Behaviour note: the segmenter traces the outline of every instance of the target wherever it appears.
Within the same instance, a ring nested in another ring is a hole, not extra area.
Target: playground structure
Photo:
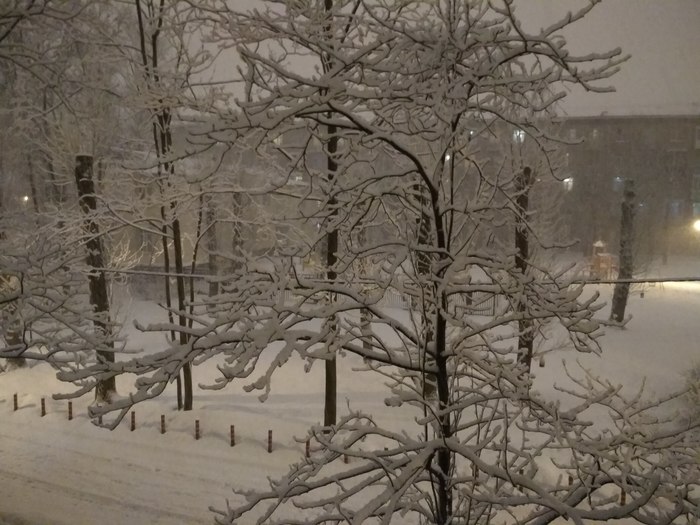
[[[619,261],[617,256],[608,252],[606,243],[600,240],[593,243],[593,253],[589,261],[588,270],[589,277],[593,279],[613,279],[617,277],[619,270]]]

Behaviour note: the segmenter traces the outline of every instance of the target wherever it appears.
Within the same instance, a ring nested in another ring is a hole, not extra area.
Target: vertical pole
[[[624,506],[626,503],[626,493],[624,489],[625,488],[621,488],[620,499],[620,505]]]
[[[271,453],[272,451],[272,430],[268,430],[268,438],[267,447],[268,453]]]
[[[132,411],[131,413],[130,430],[133,431],[135,430],[136,424],[136,420],[135,411]]]
[[[41,417],[44,417],[46,414],[45,398],[43,396],[41,399]]]
[[[235,446],[235,425],[231,425],[230,428],[230,445],[231,447]]]
[[[165,421],[165,415],[161,415],[160,418],[160,420],[161,434],[165,434],[166,430]]]
[[[200,422],[197,418],[197,420],[195,420],[195,440],[199,440],[200,438]]]
[[[306,440],[305,449],[305,457],[308,458],[310,457],[310,439],[308,439]]]
[[[16,392],[13,396],[13,410],[16,411],[18,410],[18,396]]]
[[[73,408],[72,401],[68,401],[68,419],[69,421],[73,419]]]

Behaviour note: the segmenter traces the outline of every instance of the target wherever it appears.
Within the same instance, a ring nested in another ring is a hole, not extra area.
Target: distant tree
[[[6,23],[0,48],[0,69],[3,73],[3,115],[4,119],[3,140],[11,154],[3,157],[3,177],[12,172],[14,189],[5,196],[2,220],[4,258],[0,264],[5,280],[14,284],[3,292],[11,294],[6,310],[14,312],[7,327],[8,351],[22,357],[55,356],[58,346],[39,334],[60,333],[64,341],[73,326],[73,349],[92,347],[90,353],[108,346],[96,343],[112,336],[92,338],[87,346],[78,341],[86,335],[84,323],[57,305],[44,312],[51,292],[41,288],[54,280],[53,272],[68,274],[86,266],[69,252],[83,253],[82,239],[73,233],[83,231],[80,222],[72,222],[71,212],[62,208],[74,194],[73,165],[77,148],[104,154],[107,149],[96,145],[99,141],[96,123],[104,112],[103,95],[108,85],[99,93],[94,89],[87,89],[100,73],[94,66],[95,52],[87,53],[80,45],[91,27],[95,33],[105,28],[93,11],[77,3],[39,2],[14,2],[9,11],[0,14],[0,25]],[[82,312],[85,320],[96,320],[88,304],[79,310],[74,300],[84,292],[84,287],[74,278],[60,280],[61,291],[55,291],[74,313]],[[45,241],[50,227],[54,228],[53,235],[68,243],[62,246],[60,242],[48,252],[36,245],[37,240]],[[110,378],[111,386],[99,382],[98,400],[110,397],[114,392],[114,380]],[[37,233],[36,238],[27,239],[23,229]],[[63,228],[69,224],[77,226],[75,232]],[[59,260],[68,266],[52,266]],[[52,261],[41,260],[41,252]],[[98,221],[92,209],[91,220]],[[93,238],[87,243],[103,241]]]
[[[162,62],[170,49],[163,50],[163,27],[167,20],[170,9],[162,1],[150,0],[134,0],[138,25],[138,36],[146,91],[150,99],[153,140],[157,158],[157,179],[162,192],[173,183],[176,165],[174,160],[172,123],[174,110],[170,100],[166,99],[163,94],[168,82],[174,80],[163,66]],[[165,273],[169,273],[170,249],[168,239],[173,239],[172,250],[174,262],[178,317],[179,326],[186,326],[185,312],[186,292],[184,270],[181,222],[177,212],[177,200],[171,200],[160,207],[163,220],[163,246]],[[191,363],[185,363],[182,370],[184,392],[182,398],[180,390],[180,373],[177,374],[178,392],[178,408],[192,409],[193,395]],[[170,292],[169,277],[165,277],[167,304],[170,308]],[[180,344],[186,344],[188,336],[185,331],[179,331]],[[184,48],[180,47],[173,51],[178,55],[183,54]],[[169,227],[170,235],[166,234]]]

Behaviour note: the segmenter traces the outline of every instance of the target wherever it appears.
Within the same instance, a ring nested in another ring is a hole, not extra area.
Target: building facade
[[[697,250],[700,234],[692,229],[693,218],[700,218],[700,115],[662,116],[603,116],[567,118],[562,123],[562,134],[568,144],[566,148],[567,204],[570,233],[580,241],[583,251],[589,254],[596,240],[606,242],[612,251],[616,251],[619,240],[620,207],[625,180],[633,181],[636,195],[637,209],[635,224],[637,249],[641,255],[649,257],[665,257],[670,253],[690,253]]]

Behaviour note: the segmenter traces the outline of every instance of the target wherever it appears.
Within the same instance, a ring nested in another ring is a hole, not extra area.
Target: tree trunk
[[[447,327],[443,312],[447,310],[447,302],[443,295],[441,307],[442,311],[437,313],[435,336],[435,361],[438,371],[435,380],[438,398],[438,407],[440,414],[438,418],[443,440],[452,437],[452,430],[450,412],[447,408],[451,405],[450,394],[450,374],[447,361],[446,334]],[[438,477],[437,484],[437,524],[442,525],[447,525],[453,521],[453,503],[451,482],[452,478],[453,458],[452,452],[446,447],[441,447],[437,452]]]
[[[529,193],[533,182],[532,171],[528,166],[515,176],[516,202],[515,251],[515,265],[523,279],[523,289],[521,298],[517,305],[517,312],[522,317],[519,321],[518,362],[530,373],[533,353],[533,321],[527,317],[527,305],[528,301],[525,295],[524,283],[528,268],[529,248],[529,238],[527,220],[527,216],[529,209]]]
[[[58,182],[52,155],[50,151],[46,150],[44,153],[44,160],[49,178],[49,200],[53,205],[63,203],[63,191]],[[43,131],[44,137],[48,140],[50,136],[50,128],[48,120],[48,88],[46,88],[43,93],[42,120]]]
[[[173,239],[175,262],[177,291],[178,299],[178,323],[182,328],[179,332],[179,340],[181,345],[186,345],[188,342],[188,337],[184,329],[187,325],[185,315],[185,284],[184,269],[182,249],[182,238],[179,219],[175,217],[172,222]],[[193,393],[191,363],[186,361],[183,366],[183,389],[184,391],[183,408],[186,412],[193,409]]]
[[[96,198],[93,177],[93,157],[85,155],[78,155],[76,161],[75,176],[80,206],[85,216],[85,230],[89,236],[86,243],[87,253],[87,264],[92,270],[89,277],[90,302],[94,309],[97,316],[94,321],[95,328],[100,332],[104,339],[103,345],[114,348],[111,336],[108,289],[104,271],[99,269],[105,268],[103,248],[98,224],[93,216],[96,210]],[[96,402],[109,402],[111,398],[116,392],[115,377],[99,381],[96,387]],[[110,351],[97,351],[98,360],[110,363],[114,363],[114,353]]]
[[[625,180],[623,201],[621,205],[621,217],[618,279],[631,279],[633,276],[634,258],[633,254],[635,202],[634,181],[630,180]],[[615,285],[612,302],[610,319],[615,322],[621,323],[624,319],[625,311],[629,293],[630,286],[630,282],[617,282]]]
[[[423,304],[431,305],[435,303],[431,298],[432,292],[430,280],[431,266],[431,257],[424,247],[431,243],[431,217],[428,209],[429,199],[425,194],[423,187],[419,184],[415,184],[415,189],[420,216],[417,220],[417,236],[418,250],[416,256],[416,267],[419,284],[425,297]],[[425,311],[424,306],[421,314],[422,328],[424,333],[422,338],[426,346],[422,351],[423,366],[431,362],[428,355],[428,347],[435,337],[432,318],[432,312]],[[426,373],[422,379],[422,397],[434,397],[436,389],[436,376]]]
[[[30,155],[28,153],[26,156],[28,172],[28,182],[29,182],[31,198],[34,210],[37,213],[41,212],[40,211],[39,201],[36,183],[34,175],[34,166]]]
[[[213,196],[209,195],[205,200],[204,221],[204,227],[206,230],[206,242],[209,273],[211,277],[209,284],[208,294],[211,297],[219,294],[219,283],[220,271],[218,259],[218,242],[215,212],[213,201]]]
[[[324,427],[336,424],[337,400],[337,368],[336,357],[334,356],[325,362],[325,391],[324,414]],[[327,251],[326,256],[327,278],[329,282],[335,281],[337,277],[335,266],[337,261],[338,241],[338,232],[333,225],[327,235]],[[334,157],[337,150],[338,141],[336,127],[329,125],[327,129],[329,138],[327,157],[328,178],[330,190],[332,192],[332,183],[335,177],[338,167]],[[329,221],[334,221],[337,214],[337,201],[332,194],[329,199],[330,216]],[[333,329],[337,329],[335,319],[332,319]],[[334,300],[333,294],[330,295],[330,302]]]
[[[324,412],[324,427],[336,424],[337,398],[337,364],[335,355],[325,363],[325,389]],[[337,130],[336,126],[328,124],[326,128],[329,139],[327,149],[327,179],[330,193],[328,207],[330,211],[328,220],[331,224],[337,215],[337,201],[333,194],[333,183],[338,167],[335,157],[338,144]],[[326,258],[327,278],[329,282],[335,281],[337,277],[335,266],[337,261],[338,239],[338,233],[333,224],[327,233]],[[324,8],[327,16],[324,28],[327,35],[329,45],[333,46],[333,0],[324,0]],[[324,72],[329,71],[332,67],[332,57],[325,53],[321,56]],[[334,330],[336,326],[335,317],[331,321]],[[335,299],[332,293],[329,298],[331,302]],[[332,116],[329,112],[328,117]]]
[[[16,346],[20,349],[22,348],[23,340],[23,328],[22,323],[15,306],[11,304],[12,305],[6,306],[6,313],[8,313],[10,318],[5,320],[6,329],[5,330],[4,337],[7,347]],[[8,369],[24,368],[27,365],[25,357],[8,357],[6,360]],[[5,282],[4,278],[1,282]]]
[[[170,285],[170,258],[167,231],[165,206],[161,206],[160,211],[162,221],[161,230],[161,237],[163,252],[164,274],[164,288],[168,319],[170,325],[174,324],[174,321],[171,309],[172,305],[172,295]],[[182,383],[180,373],[177,374],[176,381],[177,410],[182,410],[183,406],[182,399]],[[171,330],[170,335],[171,341],[175,341],[175,331]]]
[[[240,219],[244,205],[242,195],[235,191],[232,196],[232,209],[231,242],[231,261],[228,270],[231,275],[235,275],[243,267],[242,232],[242,223]]]
[[[145,75],[150,88],[162,88],[159,70],[159,39],[163,21],[164,1],[160,1],[157,7],[154,3],[150,4],[148,10],[153,23],[149,36],[143,18],[143,12],[140,0],[135,0],[141,56]],[[163,106],[153,112],[154,119],[152,125],[153,140],[159,162],[158,167],[159,182],[164,173],[166,177],[165,183],[158,182],[169,189],[173,183],[175,168],[173,160],[169,158],[172,151],[172,109],[168,106]],[[178,300],[178,324],[183,328],[179,332],[179,341],[182,346],[188,343],[188,337],[185,331],[187,325],[185,317],[185,284],[183,270],[182,238],[179,220],[176,214],[177,201],[171,199],[168,204],[171,215],[170,224],[173,236],[173,248],[175,263]],[[184,410],[192,410],[192,385],[191,364],[188,362],[183,365],[184,400],[183,405]],[[177,377],[178,389],[178,409],[180,405],[181,383],[179,373]],[[165,205],[160,209],[165,223]],[[150,46],[150,54],[148,49],[147,40]],[[165,246],[167,254],[167,241]],[[164,237],[166,230],[164,225]]]
[[[449,440],[453,434],[451,411],[447,408],[452,405],[451,391],[453,387],[451,373],[448,368],[447,325],[445,314],[448,310],[448,300],[444,290],[440,292],[440,287],[435,284],[444,280],[444,258],[449,249],[445,227],[444,217],[436,207],[436,196],[432,192],[425,196],[426,206],[422,207],[425,224],[430,224],[427,219],[432,216],[434,227],[434,244],[437,249],[437,256],[431,256],[423,251],[425,256],[438,257],[438,263],[434,269],[430,263],[425,270],[428,274],[436,277],[436,282],[425,283],[434,298],[430,303],[435,305],[434,320],[434,351],[437,374],[435,378],[435,387],[437,391],[440,432],[442,439]],[[443,446],[437,452],[438,478],[437,487],[437,524],[446,525],[454,522],[453,494],[454,456],[449,448]],[[443,156],[443,167],[446,160]],[[430,209],[426,204],[431,204]]]
[[[368,308],[361,308],[360,313],[360,334],[362,338],[362,345],[364,350],[369,352],[373,346],[371,341],[372,335],[371,323],[372,315]],[[358,262],[357,267],[358,270],[356,276],[360,281],[360,287],[363,291],[363,296],[365,291],[364,286],[364,282],[368,277],[369,271],[366,257],[361,257]],[[366,235],[364,225],[362,225],[357,238],[359,251],[364,250],[366,241]]]

